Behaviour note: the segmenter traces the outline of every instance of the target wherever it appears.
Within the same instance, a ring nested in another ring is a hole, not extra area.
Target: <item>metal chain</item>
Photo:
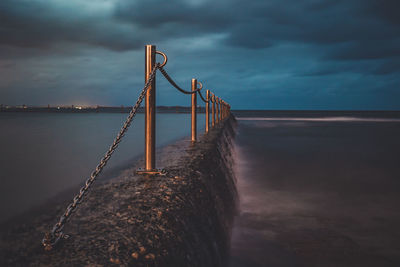
[[[169,81],[171,85],[175,87],[176,89],[185,94],[192,94],[198,92],[200,92],[201,88],[199,88],[193,91],[187,91],[179,87],[168,74],[163,67],[159,67],[160,72],[162,73],[165,78]]]
[[[198,91],[198,92],[200,96],[203,101],[203,102],[207,103],[210,101],[205,100],[205,99],[202,95],[200,91]]]
[[[135,104],[132,108],[126,120],[117,136],[114,140],[112,144],[88,179],[86,181],[84,186],[80,189],[79,194],[74,197],[72,202],[67,206],[66,210],[57,223],[55,224],[50,233],[46,233],[42,241],[43,246],[47,251],[52,249],[57,242],[62,238],[66,238],[69,237],[62,232],[62,231],[66,223],[76,208],[81,202],[83,198],[87,193],[90,187],[101,172],[115,151],[129,127],[132,121],[135,116],[140,105],[150,85],[155,78],[156,73],[157,69],[160,69],[160,65],[161,64],[157,63],[150,74],[148,79]]]

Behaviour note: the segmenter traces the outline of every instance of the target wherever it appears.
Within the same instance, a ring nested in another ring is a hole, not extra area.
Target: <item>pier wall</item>
[[[112,265],[131,266],[224,266],[226,263],[233,217],[236,212],[237,196],[234,173],[233,140],[235,133],[235,118],[231,116],[218,125],[207,134],[200,137],[198,143],[192,144],[186,139],[166,147],[160,152],[158,164],[165,168],[167,175],[154,177],[138,176],[134,174],[135,167],[122,173],[119,177],[97,185],[91,191],[66,226],[64,232],[70,235],[69,239],[63,240],[51,251],[45,252],[40,243],[43,233],[50,229],[69,202],[67,200],[49,204],[38,212],[26,216],[23,223],[16,223],[6,231],[2,231],[0,245],[0,266],[56,265],[65,266],[108,266]]]

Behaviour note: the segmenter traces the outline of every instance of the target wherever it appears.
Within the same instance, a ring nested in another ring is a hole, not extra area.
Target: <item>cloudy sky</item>
[[[148,0],[0,0],[0,103],[13,105],[17,104],[40,105],[54,104],[127,105],[134,103],[144,83],[144,44],[153,44],[170,57],[166,69],[182,87],[190,89],[190,78],[198,78],[205,86],[230,103],[237,109],[400,109],[400,2],[395,0],[198,0],[157,1]],[[181,94],[165,82],[162,76],[158,74],[157,87],[157,105],[190,105],[189,97]]]

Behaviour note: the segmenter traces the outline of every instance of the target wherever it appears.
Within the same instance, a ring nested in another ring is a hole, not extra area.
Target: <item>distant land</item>
[[[54,106],[50,105],[46,106],[32,106],[22,105],[14,106],[0,104],[0,112],[39,112],[62,113],[129,113],[133,106],[77,106],[73,105],[65,106]],[[191,113],[191,107],[179,106],[157,106],[157,113]],[[196,112],[202,113],[206,112],[204,107],[198,107]],[[137,113],[144,113],[144,107],[140,107]]]
[[[240,117],[261,115],[259,116],[288,117],[299,117],[304,116],[304,117],[335,116],[350,116],[373,117],[400,117],[400,110],[267,110],[241,110],[237,109],[232,111],[235,115]],[[129,113],[132,107],[133,106],[99,106],[101,105],[94,106],[66,105],[29,106],[27,105],[15,105],[17,106],[0,104],[0,112],[21,112],[66,113]],[[191,113],[191,107],[185,106],[157,106],[157,113]],[[199,113],[205,113],[205,107],[198,106],[197,111]],[[138,109],[138,113],[144,113],[144,107],[142,106]]]

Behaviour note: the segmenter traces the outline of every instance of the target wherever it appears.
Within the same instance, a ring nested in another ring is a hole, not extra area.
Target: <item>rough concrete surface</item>
[[[216,266],[225,265],[228,255],[231,224],[236,208],[236,190],[231,149],[235,120],[231,117],[207,134],[202,136],[196,144],[192,144],[186,139],[166,147],[160,152],[161,160],[157,163],[166,169],[166,175],[151,177],[134,175],[136,167],[125,171],[120,177],[96,185],[90,192],[65,227],[64,232],[71,237],[62,241],[51,251],[45,252],[41,244],[43,233],[49,231],[64,210],[69,201],[53,202],[2,226],[0,246],[0,266],[110,266],[114,265],[127,266]]]

